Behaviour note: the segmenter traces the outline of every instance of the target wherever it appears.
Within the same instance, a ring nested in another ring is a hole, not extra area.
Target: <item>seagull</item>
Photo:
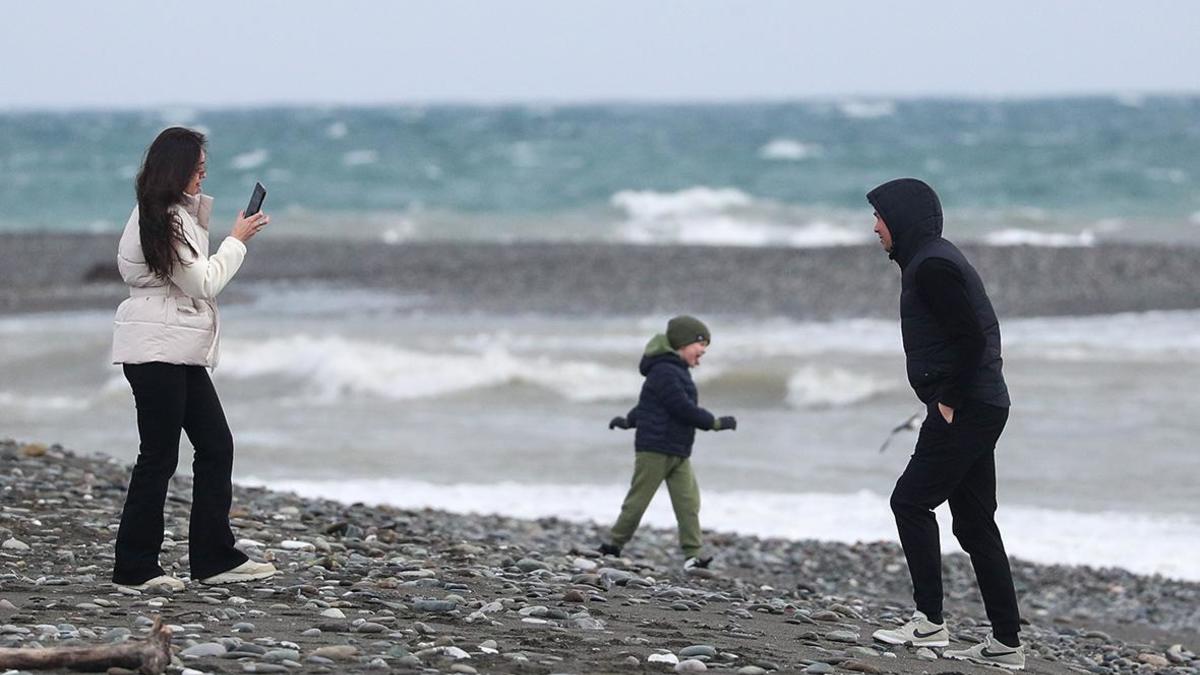
[[[898,433],[908,430],[914,431],[918,430],[925,416],[925,412],[921,411],[914,414],[902,423],[894,428],[887,437],[879,449],[880,455],[885,451],[892,440]]]

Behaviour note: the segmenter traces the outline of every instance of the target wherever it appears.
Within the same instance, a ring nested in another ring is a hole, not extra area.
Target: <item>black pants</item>
[[[1009,562],[994,516],[997,507],[994,448],[1008,418],[1008,409],[969,401],[955,412],[953,424],[948,424],[933,403],[921,429],[915,450],[890,499],[913,584],[916,608],[930,617],[942,616],[943,592],[939,532],[933,509],[948,500],[952,516],[954,534],[971,559],[988,617],[998,638],[1015,638],[1019,630],[1020,618]]]
[[[185,431],[194,448],[194,480],[188,539],[191,578],[201,579],[232,569],[249,559],[235,548],[229,521],[232,493],[233,438],[206,368],[154,362],[124,366],[124,373],[134,392],[140,441],[139,455],[133,470],[117,536],[113,583],[138,584],[165,573],[158,562],[164,536],[164,506],[169,482],[177,466],[181,430]]]

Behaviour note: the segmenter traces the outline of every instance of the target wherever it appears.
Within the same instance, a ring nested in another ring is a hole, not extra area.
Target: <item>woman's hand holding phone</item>
[[[251,216],[245,216],[244,212],[240,212],[235,222],[231,235],[246,244],[252,238],[264,227],[269,223],[270,219],[264,212],[261,211]]]

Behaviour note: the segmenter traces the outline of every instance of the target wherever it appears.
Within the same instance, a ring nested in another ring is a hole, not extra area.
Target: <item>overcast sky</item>
[[[1169,0],[1138,2],[1095,0],[976,2],[968,0],[861,1],[565,0],[439,0],[419,3],[368,1],[319,2],[315,0],[167,2],[39,0],[5,3],[0,38],[0,108],[126,107],[171,104],[212,106],[305,103],[709,101],[850,96],[1028,96],[1099,93],[1193,93],[1200,90],[1200,2]]]

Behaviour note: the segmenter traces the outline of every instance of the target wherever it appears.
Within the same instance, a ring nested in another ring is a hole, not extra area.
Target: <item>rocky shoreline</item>
[[[623,558],[601,558],[590,551],[600,533],[593,524],[419,511],[309,499],[258,488],[235,487],[233,522],[240,546],[255,558],[273,561],[282,573],[268,581],[213,588],[191,583],[183,593],[138,593],[108,584],[113,538],[129,469],[110,458],[77,454],[59,447],[0,440],[0,647],[99,645],[143,637],[158,616],[173,629],[175,654],[169,673],[459,672],[464,673],[726,672],[753,675],[769,672],[978,673],[1001,671],[939,658],[938,650],[885,647],[870,640],[875,628],[900,624],[910,610],[903,556],[896,544],[795,542],[713,533],[708,540],[717,558],[713,573],[684,575],[676,559],[672,531],[644,529]],[[1200,673],[1200,584],[1107,570],[1013,562],[1025,619],[1023,638],[1030,647],[1029,670],[1038,673]],[[975,641],[988,630],[967,561],[959,554],[946,556],[947,613],[955,648]],[[191,479],[176,477],[168,503],[164,568],[183,575]]]

